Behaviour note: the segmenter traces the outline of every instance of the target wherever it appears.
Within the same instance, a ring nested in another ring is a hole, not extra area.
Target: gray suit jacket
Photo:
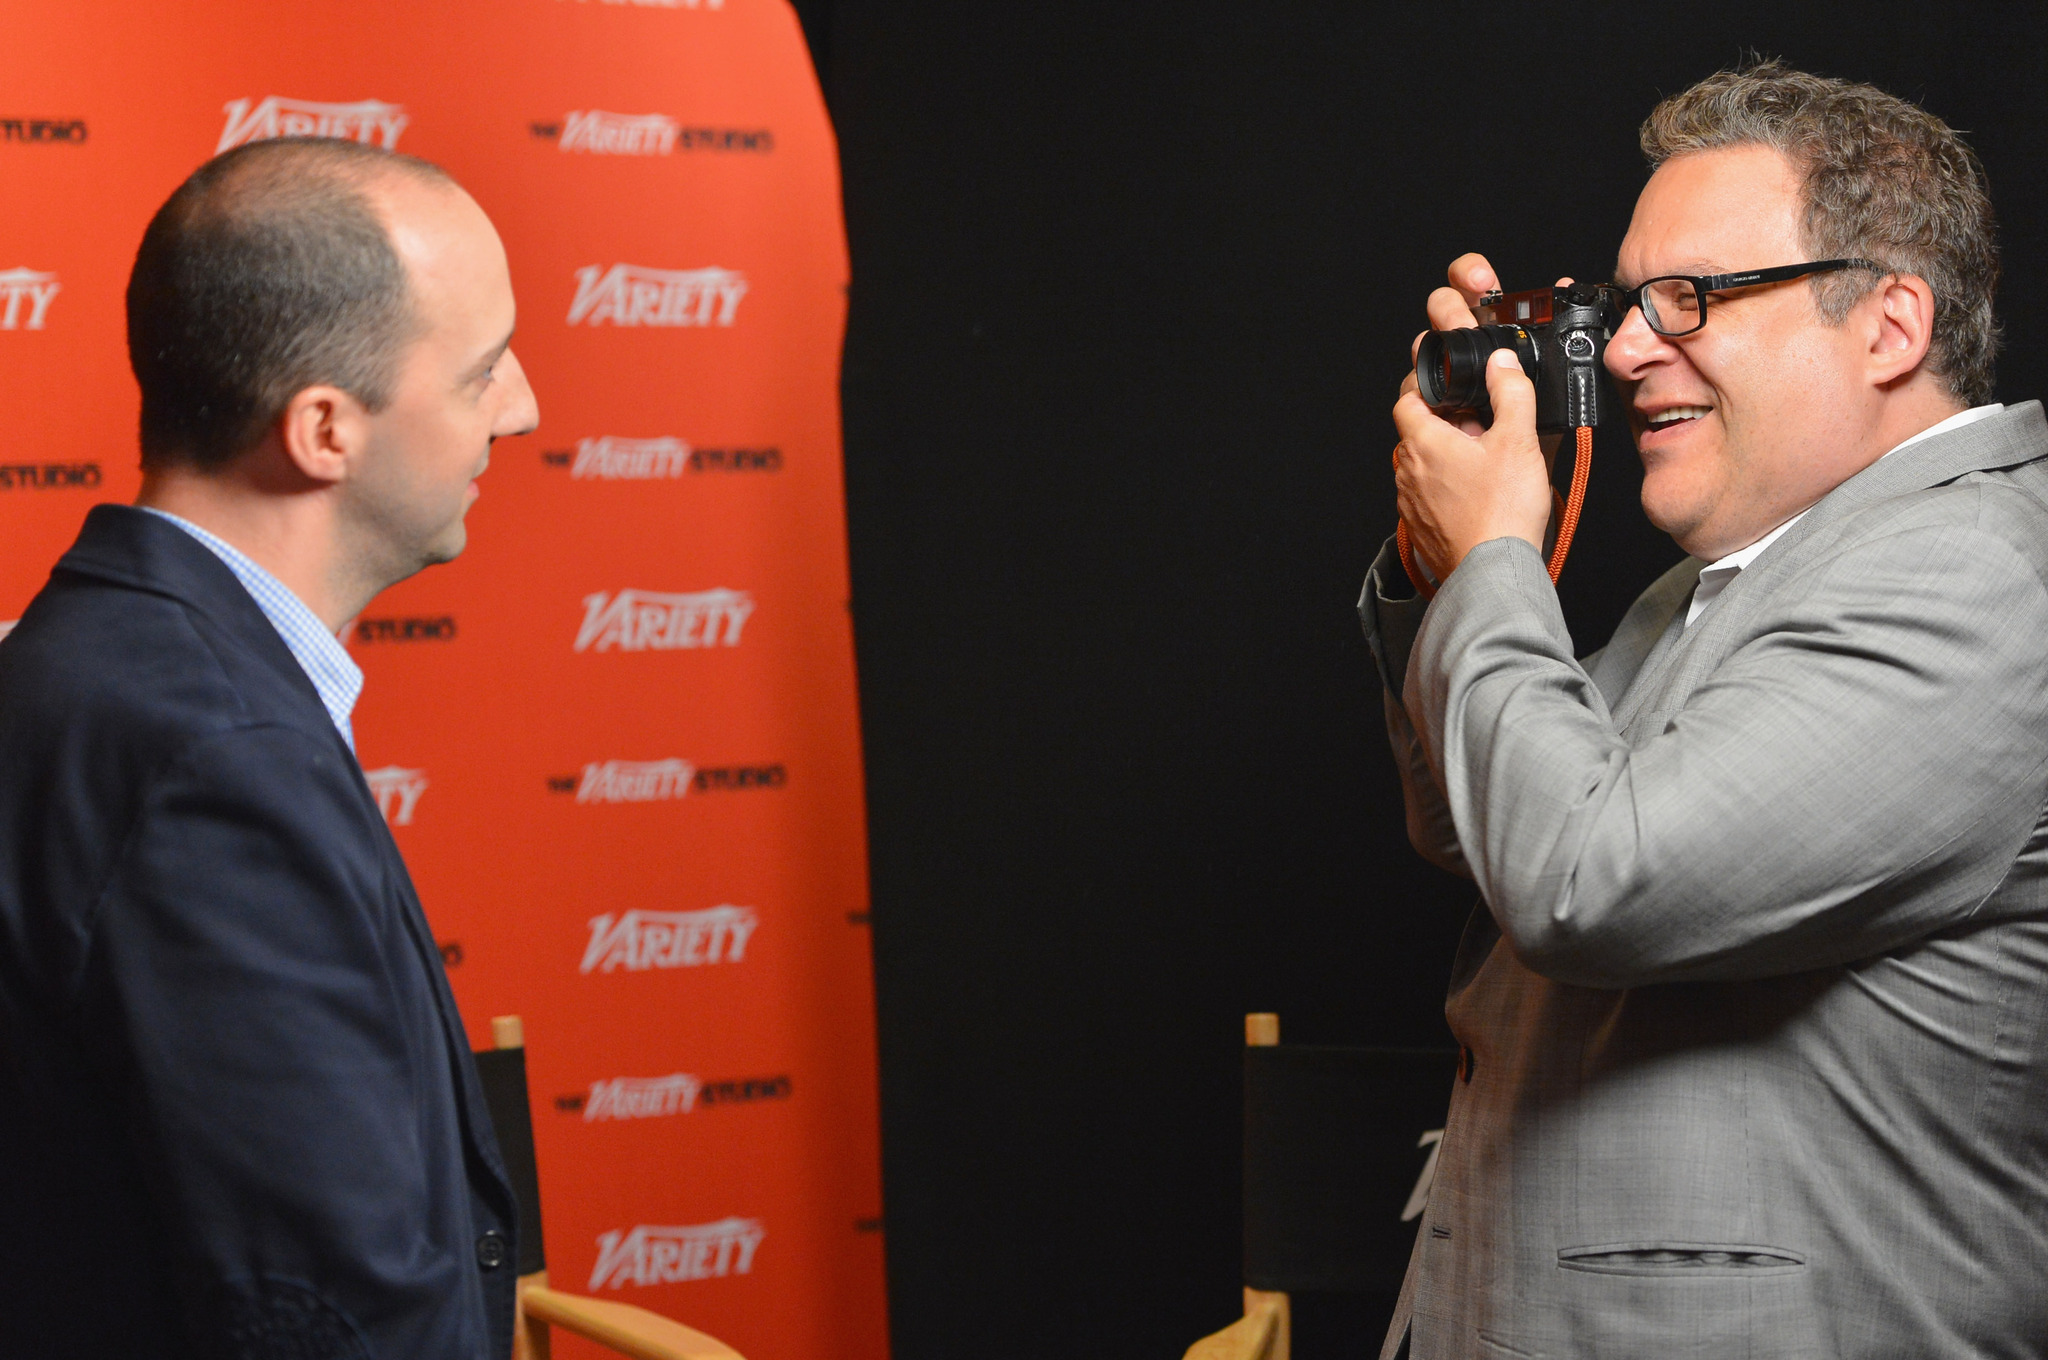
[[[1446,1013],[1471,1058],[1455,1089],[1434,1185],[1385,1355],[1411,1330],[1413,1360],[1729,1357],[2048,1357],[2048,550],[2048,422],[2031,402],[1903,449],[1842,484],[1737,577],[1689,629],[1683,619],[1700,562],[1686,560],[1644,592],[1604,650],[1578,662],[1541,559],[1527,543],[1499,539],[1474,549],[1425,611],[1384,551],[1360,607],[1387,689],[1387,713],[1417,848],[1482,891],[1455,963]]]

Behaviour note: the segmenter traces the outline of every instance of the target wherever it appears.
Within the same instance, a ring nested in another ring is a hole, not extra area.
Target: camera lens
[[[1526,331],[1516,326],[1498,324],[1428,333],[1424,338],[1416,356],[1419,394],[1432,409],[1439,411],[1485,411],[1489,409],[1485,372],[1486,361],[1497,348],[1515,350],[1525,371],[1534,377],[1535,349]]]

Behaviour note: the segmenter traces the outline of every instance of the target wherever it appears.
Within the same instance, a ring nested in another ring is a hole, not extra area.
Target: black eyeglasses
[[[1669,275],[1653,278],[1630,290],[1616,290],[1622,297],[1622,314],[1640,305],[1647,323],[1658,334],[1669,337],[1687,335],[1706,325],[1708,296],[1716,292],[1849,269],[1866,269],[1885,274],[1895,272],[1883,265],[1867,259],[1851,258],[1806,263],[1710,276]]]

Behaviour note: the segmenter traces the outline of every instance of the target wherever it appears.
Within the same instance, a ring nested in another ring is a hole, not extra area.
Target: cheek
[[[1838,403],[1840,377],[1849,367],[1846,359],[1855,344],[1846,327],[1822,326],[1804,311],[1788,307],[1747,333],[1728,337],[1731,342],[1715,352],[1715,371],[1710,376],[1733,422],[1751,429],[1798,419],[1817,408],[1832,408]]]
[[[485,443],[485,420],[476,406],[465,405],[434,412],[431,431],[424,434],[421,449],[424,467],[437,469],[441,475],[451,476],[458,470],[472,468]]]

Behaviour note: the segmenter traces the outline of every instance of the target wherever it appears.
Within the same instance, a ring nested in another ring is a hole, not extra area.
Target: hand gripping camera
[[[1575,284],[1538,290],[1484,295],[1475,308],[1480,326],[1425,334],[1417,351],[1416,374],[1420,396],[1439,417],[1471,412],[1490,422],[1492,414],[1485,376],[1487,361],[1497,348],[1513,351],[1536,390],[1536,428],[1539,433],[1578,433],[1571,489],[1558,518],[1547,570],[1554,583],[1558,578],[1575,533],[1589,473],[1593,429],[1619,408],[1603,367],[1604,348],[1627,315],[1626,295],[1611,284]],[[1434,596],[1436,585],[1417,565],[1405,520],[1397,525],[1397,545],[1404,568],[1423,596]]]
[[[1474,309],[1482,325],[1424,335],[1415,363],[1421,398],[1439,415],[1473,412],[1490,421],[1491,409],[1485,378],[1486,361],[1496,349],[1512,349],[1537,390],[1536,426],[1540,433],[1556,433],[1599,425],[1617,408],[1602,365],[1605,346],[1626,315],[1621,293],[1611,285],[1577,284],[1523,292],[1487,294]]]

